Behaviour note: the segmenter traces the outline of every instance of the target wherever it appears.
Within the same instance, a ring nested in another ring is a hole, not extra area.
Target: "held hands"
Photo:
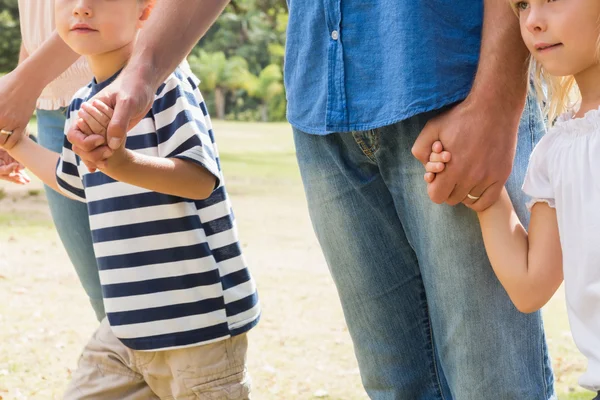
[[[83,103],[78,113],[78,117],[67,134],[67,138],[72,145],[73,151],[77,153],[92,173],[97,169],[103,169],[107,167],[109,159],[114,159],[115,155],[121,155],[125,151],[124,147],[118,147],[115,152],[104,145],[107,143],[107,133],[112,119],[114,115],[114,110],[100,100],[96,99],[89,102]]]
[[[112,110],[108,125],[104,127],[103,134],[88,135],[75,123],[67,135],[69,141],[73,146],[74,151],[86,165],[91,173],[98,168],[105,168],[107,159],[111,157],[115,151],[124,150],[127,131],[141,121],[151,108],[157,86],[152,84],[152,76],[148,75],[143,71],[129,68],[125,68],[119,77],[112,83],[95,96],[92,105],[99,101]]]
[[[469,95],[464,101],[433,118],[428,122],[415,142],[412,151],[414,155],[425,167],[430,160],[432,145],[435,141],[441,141],[445,150],[452,152],[452,162],[445,166],[443,176],[439,176],[428,185],[428,195],[437,204],[446,203],[453,206],[462,203],[476,211],[483,211],[497,201],[511,171],[516,148],[518,126],[522,108],[515,107],[508,110],[498,109],[497,103],[487,101],[479,95]]]
[[[438,174],[442,173],[445,169],[447,163],[451,161],[452,157],[451,152],[445,151],[440,140],[433,143],[430,155],[429,160],[425,165],[426,172],[424,176],[424,179],[428,186],[432,184],[436,178]],[[479,198],[470,194],[467,194],[468,199],[474,204]],[[464,204],[468,207],[475,209],[469,204]]]

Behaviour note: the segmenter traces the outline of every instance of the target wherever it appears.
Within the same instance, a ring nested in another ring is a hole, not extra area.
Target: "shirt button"
[[[334,40],[338,40],[339,36],[339,34],[337,30],[333,30],[331,34],[331,38]]]

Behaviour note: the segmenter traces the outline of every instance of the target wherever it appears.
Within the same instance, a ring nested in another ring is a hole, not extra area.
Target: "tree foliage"
[[[19,52],[21,40],[20,39],[20,29],[18,17],[18,0],[0,0],[0,73],[4,72],[8,72],[15,68],[18,62]]]
[[[283,85],[282,70],[284,59],[285,34],[288,18],[286,0],[234,0],[227,7],[224,12],[205,36],[196,46],[190,55],[189,61],[193,71],[201,80],[201,88],[215,117],[220,118],[247,120],[285,120],[285,95]],[[0,73],[12,70],[17,65],[20,43],[20,35],[17,0],[0,0]]]

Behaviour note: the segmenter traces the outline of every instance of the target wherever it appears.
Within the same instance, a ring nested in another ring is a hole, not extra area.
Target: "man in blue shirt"
[[[527,218],[520,186],[529,154],[544,130],[536,101],[527,97],[527,53],[519,37],[518,24],[506,0],[455,1],[339,0],[310,1],[288,0],[289,16],[285,79],[289,103],[288,117],[293,126],[299,162],[313,224],[336,283],[358,359],[364,387],[372,399],[548,399],[554,396],[553,379],[539,312],[528,315],[518,313],[499,284],[487,260],[475,214],[460,203],[479,211],[494,203],[506,182],[523,221]],[[130,62],[117,82],[105,90],[103,100],[115,108],[115,117],[109,131],[111,149],[120,146],[129,122],[141,119],[165,72],[174,68],[219,13],[227,1],[179,0],[177,8],[159,2],[161,18],[141,38]],[[421,180],[433,141],[440,138],[454,158],[429,188]],[[102,159],[107,146],[95,149],[78,139],[79,154],[90,166]]]

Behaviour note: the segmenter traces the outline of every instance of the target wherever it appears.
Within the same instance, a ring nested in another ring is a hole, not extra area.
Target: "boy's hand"
[[[425,166],[426,172],[424,176],[424,180],[429,184],[435,180],[436,174],[443,172],[445,168],[445,164],[451,160],[451,153],[447,151],[443,151],[443,144],[439,141],[435,141],[432,146],[432,151],[429,157],[429,160]]]
[[[106,145],[106,136],[108,127],[114,112],[114,110],[101,101],[97,100],[93,100],[90,105],[90,102],[83,103],[78,113],[78,118],[67,134],[67,138],[73,146],[73,150],[87,166],[90,172],[94,172],[98,166],[102,166],[99,160],[104,160],[112,156],[113,152]]]
[[[22,185],[29,183],[31,181],[29,177],[25,172],[23,166],[15,160],[4,150],[0,150],[0,179]]]

